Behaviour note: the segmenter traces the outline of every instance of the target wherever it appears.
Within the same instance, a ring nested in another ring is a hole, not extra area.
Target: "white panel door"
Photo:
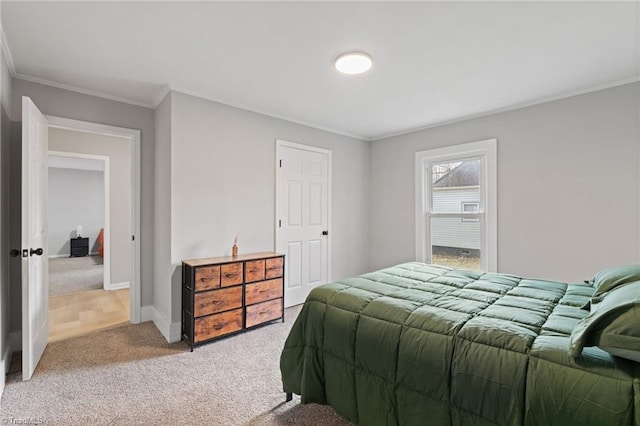
[[[22,239],[22,362],[23,380],[30,379],[45,349],[48,339],[48,258],[44,251],[48,249],[47,232],[47,202],[48,170],[47,166],[48,150],[48,122],[29,97],[22,97],[22,227],[21,231]]]
[[[281,141],[277,141],[277,231],[276,251],[286,254],[285,289],[285,306],[293,306],[304,302],[311,289],[318,285],[327,283],[329,276],[329,234],[330,175],[331,151]]]

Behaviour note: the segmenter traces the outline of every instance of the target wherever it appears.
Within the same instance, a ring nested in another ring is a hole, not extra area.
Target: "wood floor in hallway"
[[[109,291],[101,290],[95,290],[50,297],[49,302],[49,342],[58,341],[129,323],[130,317],[129,288]]]

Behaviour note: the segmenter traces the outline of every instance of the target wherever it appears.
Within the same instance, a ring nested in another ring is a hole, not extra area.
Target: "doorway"
[[[284,298],[286,307],[303,303],[313,287],[330,282],[330,269],[331,247],[330,243],[331,203],[331,167],[332,151],[285,141],[276,140],[276,251],[286,254],[285,293]]]
[[[141,307],[140,296],[140,246],[139,242],[140,228],[140,132],[136,130],[52,116],[47,116],[50,135],[55,133],[64,135],[64,141],[57,145],[55,141],[50,147],[53,151],[78,152],[77,146],[83,146],[85,154],[109,157],[109,178],[105,178],[105,189],[109,184],[109,214],[105,215],[105,225],[103,250],[109,253],[105,258],[105,283],[110,287],[104,289],[114,291],[128,288],[129,322],[139,324]],[[105,155],[104,146],[122,145],[111,155]],[[117,201],[116,194],[122,195],[126,191],[127,205]],[[114,155],[126,156],[127,160],[123,162],[114,160]],[[113,266],[114,262],[125,266],[114,270]],[[93,138],[94,142],[87,142]],[[102,150],[98,145],[102,144]]]
[[[130,319],[129,290],[130,277],[126,275],[126,281],[118,286],[111,286],[111,249],[110,239],[111,195],[110,156],[64,151],[51,150],[52,146],[65,148],[60,139],[69,139],[68,135],[62,134],[58,131],[49,130],[48,176],[48,210],[49,342],[56,341],[127,323]],[[87,138],[84,149],[97,148],[88,145],[101,142],[88,135],[77,135]],[[121,236],[127,245],[127,235]],[[106,154],[110,149],[102,149]]]
[[[49,279],[49,341],[61,340],[133,321],[131,305],[134,266],[133,215],[132,142],[130,138],[114,135],[56,126],[49,123],[49,157],[56,166],[63,160],[63,165],[75,167],[59,170],[50,168],[50,177],[64,177],[49,182],[49,252],[50,256]],[[61,292],[55,278],[62,274],[63,285],[69,291]],[[64,221],[55,220],[56,211],[65,211]],[[59,188],[60,180],[65,184],[66,188]],[[55,258],[60,252],[64,258]],[[98,268],[102,274],[97,276]]]

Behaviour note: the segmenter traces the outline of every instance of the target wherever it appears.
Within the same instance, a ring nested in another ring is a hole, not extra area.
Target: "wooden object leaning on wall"
[[[99,256],[104,257],[104,229],[102,228],[99,233],[97,238],[98,246],[98,252]]]

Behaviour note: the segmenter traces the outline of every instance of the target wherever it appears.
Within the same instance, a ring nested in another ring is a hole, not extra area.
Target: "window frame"
[[[484,272],[497,272],[497,138],[415,152],[415,256],[417,261],[431,263],[432,257],[430,239],[430,218],[441,216],[455,216],[463,219],[478,219],[481,223],[481,267]],[[481,161],[480,191],[481,195],[479,212],[453,214],[432,212],[431,192],[432,180],[431,165],[440,162],[465,160],[478,157]]]
[[[478,202],[461,202],[461,222],[479,222],[480,218],[478,217],[466,217],[465,213],[467,213],[476,214],[480,212],[480,203]],[[475,208],[473,212],[471,212],[465,211],[465,206],[470,206],[468,205],[473,205]]]

